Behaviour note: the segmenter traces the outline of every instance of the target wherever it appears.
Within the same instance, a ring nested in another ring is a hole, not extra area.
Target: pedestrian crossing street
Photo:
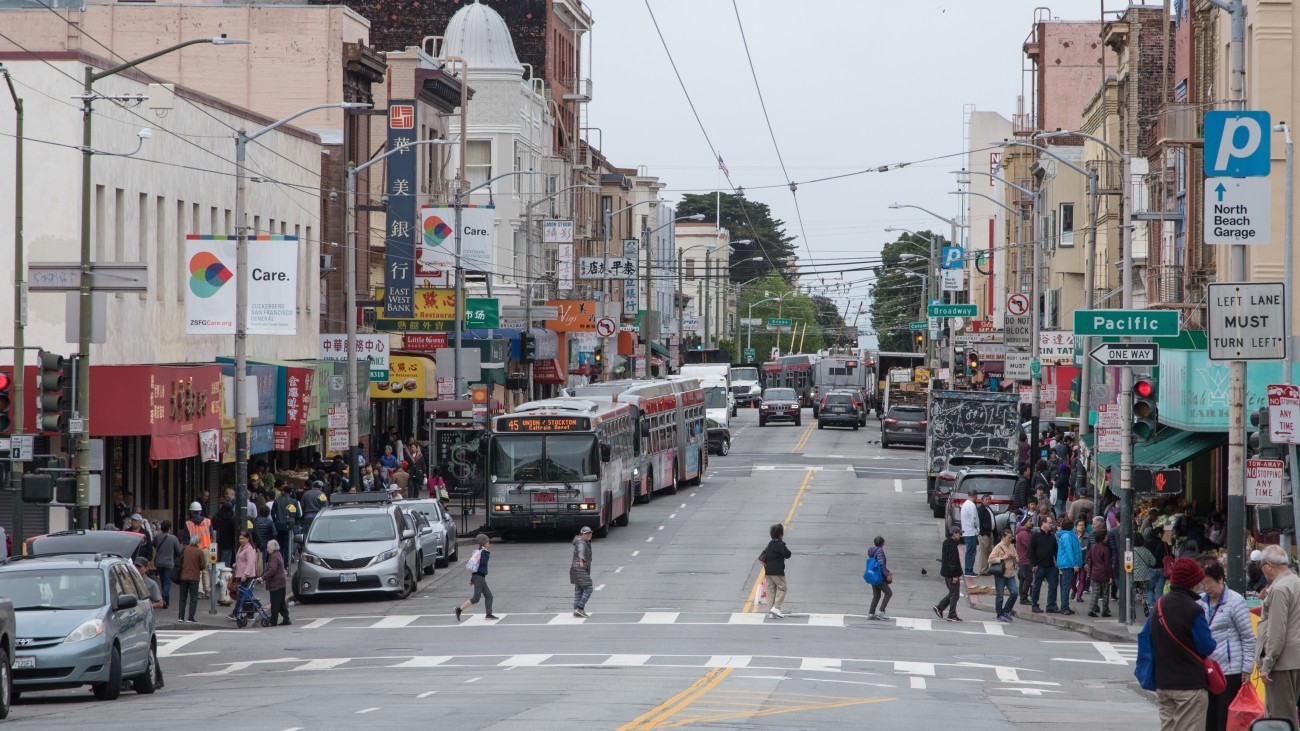
[[[953,623],[935,619],[894,617],[881,621],[857,614],[790,613],[783,619],[775,619],[761,612],[746,613],[648,611],[644,612],[597,612],[586,618],[574,617],[571,612],[549,613],[501,613],[496,621],[486,621],[480,613],[466,613],[459,624],[452,614],[416,614],[327,617],[307,621],[302,625],[306,630],[385,629],[418,629],[491,626],[510,627],[563,626],[594,624],[623,625],[726,625],[730,626],[779,625],[814,628],[873,627],[911,631],[942,632],[999,637],[1012,637],[1006,631],[1009,625],[994,621],[968,621]]]

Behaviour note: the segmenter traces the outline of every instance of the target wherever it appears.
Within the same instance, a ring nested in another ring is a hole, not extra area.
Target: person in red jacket
[[[1098,617],[1099,602],[1102,617],[1112,617],[1109,609],[1110,593],[1111,563],[1112,559],[1111,552],[1107,539],[1107,531],[1103,528],[1097,528],[1094,533],[1095,541],[1089,549],[1085,560],[1091,577],[1092,600],[1088,614],[1091,617]]]

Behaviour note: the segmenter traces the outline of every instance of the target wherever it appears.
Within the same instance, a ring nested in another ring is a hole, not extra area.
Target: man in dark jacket
[[[1018,510],[1025,508],[1028,504],[1030,493],[1030,465],[1026,463],[1019,466],[1019,470],[1020,476],[1017,480],[1013,488],[1012,497],[1012,510]]]
[[[1204,571],[1195,560],[1185,557],[1175,561],[1169,582],[1171,586],[1148,618],[1146,630],[1151,641],[1155,682],[1161,727],[1174,729],[1203,728],[1208,704],[1207,680],[1202,658],[1211,655],[1216,647],[1195,588],[1204,579]]]
[[[1048,588],[1048,603],[1046,611],[1050,613],[1058,613],[1056,601],[1059,574],[1056,568],[1057,542],[1055,531],[1055,520],[1049,515],[1045,515],[1040,526],[1030,537],[1029,554],[1031,565],[1034,571],[1034,577],[1031,598],[1031,612],[1036,613],[1044,613],[1039,602],[1041,585],[1046,581]]]
[[[216,535],[218,548],[219,560],[227,566],[233,567],[237,525],[233,504],[234,490],[226,489],[224,493],[220,504],[213,519],[213,525]]]
[[[764,566],[766,586],[771,616],[775,618],[784,618],[781,608],[787,589],[785,574],[785,561],[793,555],[783,541],[784,528],[782,523],[770,526],[770,540],[761,555]]]
[[[958,547],[961,543],[961,530],[960,526],[955,526],[950,530],[949,537],[942,543],[941,556],[941,567],[940,574],[944,581],[948,593],[932,609],[939,618],[954,622],[962,621],[957,615],[957,608],[960,596],[960,587],[963,571],[959,556]]]

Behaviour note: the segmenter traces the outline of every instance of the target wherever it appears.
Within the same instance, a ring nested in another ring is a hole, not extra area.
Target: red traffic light
[[[11,383],[11,378],[10,374],[6,373],[0,373],[0,391],[6,390],[10,387]]]
[[[1140,398],[1149,398],[1155,395],[1155,386],[1151,381],[1145,380],[1139,380],[1134,385],[1134,394]]]

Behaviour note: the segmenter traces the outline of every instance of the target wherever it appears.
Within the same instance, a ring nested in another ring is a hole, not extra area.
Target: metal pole
[[[246,130],[240,128],[236,137],[236,198],[235,202],[236,256],[235,379],[234,393],[235,405],[235,479],[236,496],[235,513],[241,529],[247,520],[248,460],[248,430],[245,397],[247,390],[247,311],[248,296],[246,279],[247,273],[246,180],[246,150],[248,138]]]
[[[704,273],[703,290],[703,321],[704,331],[703,346],[707,349],[710,345],[711,332],[710,291],[711,263],[711,255],[712,251],[711,249],[706,252],[706,260]]]
[[[1039,274],[1042,245],[1039,236],[1042,227],[1040,221],[1042,198],[1042,180],[1035,183],[1031,231],[1027,241],[1032,247],[1030,262],[1032,270],[1030,274],[1031,329],[1030,348],[1031,361],[1037,358],[1041,326],[1041,319]],[[1030,463],[1036,466],[1040,453],[1039,423],[1041,414],[1040,398],[1041,394],[1041,364],[1036,376],[1031,370],[1030,439],[1031,452]]]
[[[81,356],[76,363],[76,415],[83,427],[76,436],[77,466],[77,508],[75,512],[75,528],[90,529],[90,444],[89,439],[90,417],[90,357],[92,329],[91,274],[92,253],[91,230],[91,184],[92,132],[92,84],[95,77],[92,67],[88,66],[84,70],[83,84],[82,169],[80,252],[79,325],[78,351]]]
[[[611,238],[612,216],[612,200],[611,207],[603,212],[603,247],[602,256],[608,265]],[[612,369],[613,357],[609,347],[609,338],[601,338],[601,349],[604,354],[604,359],[600,366],[600,376],[602,380],[609,380],[609,374]],[[612,291],[612,287],[606,270],[602,286],[603,296],[600,307],[600,317],[608,316],[608,307]]]
[[[682,273],[682,269],[684,250],[678,250],[677,255],[677,291],[674,293],[677,324],[677,342],[679,353],[679,361],[678,365],[679,369],[681,364],[684,360],[684,349],[683,336],[684,332],[682,319],[683,317],[683,304],[684,294]]]
[[[645,260],[644,284],[646,292],[646,302],[641,321],[642,337],[645,342],[644,373],[647,378],[651,376],[650,367],[650,361],[653,349],[651,339],[645,331],[645,326],[650,312],[654,307],[654,293],[652,288],[651,269],[652,254],[651,249],[653,245],[650,230],[645,230],[642,235]]]
[[[954,318],[948,318],[946,322],[948,326],[948,341],[949,387],[955,389],[957,369],[955,355],[955,344],[956,330],[953,326]],[[951,246],[957,246],[957,227],[955,219],[950,219],[950,242]],[[950,292],[947,299],[951,303],[956,303],[958,296],[956,292]],[[941,261],[935,265],[942,266]],[[940,272],[939,277],[943,277]]]
[[[1285,192],[1284,215],[1284,267],[1286,327],[1287,359],[1284,370],[1286,384],[1293,384],[1293,369],[1296,363],[1296,349],[1292,341],[1294,328],[1291,312],[1293,297],[1292,288],[1293,278],[1293,229],[1294,197],[1293,142],[1289,125],[1283,121],[1278,126],[1285,135]],[[1297,445],[1288,443],[1287,449],[1292,489],[1292,506],[1295,525],[1300,526],[1300,466],[1297,461]]]
[[[1097,172],[1093,171],[1088,180],[1089,192],[1088,235],[1085,241],[1084,309],[1091,310],[1095,308],[1095,272],[1096,230],[1099,201]],[[1087,355],[1091,350],[1090,338],[1086,336],[1075,336],[1082,338],[1082,351],[1085,355],[1082,360],[1080,371],[1079,412],[1079,436],[1092,432],[1089,422],[1090,411],[1093,405],[1091,401],[1092,359]],[[1101,504],[1102,490],[1098,489],[1093,497],[1097,505]]]
[[[359,409],[359,393],[356,369],[357,307],[356,258],[358,254],[356,230],[357,225],[356,202],[357,167],[350,161],[347,168],[345,208],[347,217],[345,263],[345,288],[346,304],[345,309],[346,341],[346,387],[349,454],[347,460],[352,484],[360,486],[360,473],[359,458],[361,451]]]
[[[464,298],[464,271],[462,259],[462,213],[463,203],[462,182],[458,180],[454,200],[454,254],[455,258],[454,325],[454,399],[459,399],[464,392],[462,380],[462,342]]]
[[[1229,392],[1228,505],[1227,531],[1229,536],[1228,558],[1226,563],[1228,586],[1240,592],[1245,590],[1245,536],[1247,528],[1247,510],[1245,502],[1245,476],[1244,471],[1246,455],[1245,434],[1246,361],[1236,360],[1229,363],[1230,379]],[[1245,13],[1244,0],[1234,0],[1232,7],[1229,56],[1230,70],[1230,91],[1234,109],[1245,109],[1244,75],[1245,71],[1244,45],[1245,35]],[[1229,281],[1240,282],[1246,279],[1246,246],[1233,244],[1230,248]]]
[[[15,143],[14,284],[14,331],[13,340],[14,354],[13,389],[16,406],[13,410],[12,434],[22,434],[24,429],[25,393],[25,297],[26,293],[23,226],[24,193],[23,182],[24,114],[23,101],[17,94],[8,70],[0,69],[6,80],[16,113]],[[24,541],[24,520],[21,487],[25,465],[21,462],[11,462],[12,515],[13,542],[20,552]]]
[[[1121,425],[1120,488],[1121,538],[1127,542],[1132,540],[1134,527],[1133,512],[1134,501],[1132,485],[1133,454],[1132,415],[1133,370],[1131,366],[1123,366],[1120,373],[1120,421]],[[1130,311],[1134,305],[1133,255],[1131,222],[1132,216],[1131,155],[1126,151],[1122,153],[1121,187],[1122,193],[1120,223],[1122,258],[1122,307]],[[1121,619],[1126,625],[1134,622],[1133,589],[1132,574],[1126,572],[1123,592],[1120,598]],[[1131,342],[1131,338],[1125,338],[1122,342]]]

